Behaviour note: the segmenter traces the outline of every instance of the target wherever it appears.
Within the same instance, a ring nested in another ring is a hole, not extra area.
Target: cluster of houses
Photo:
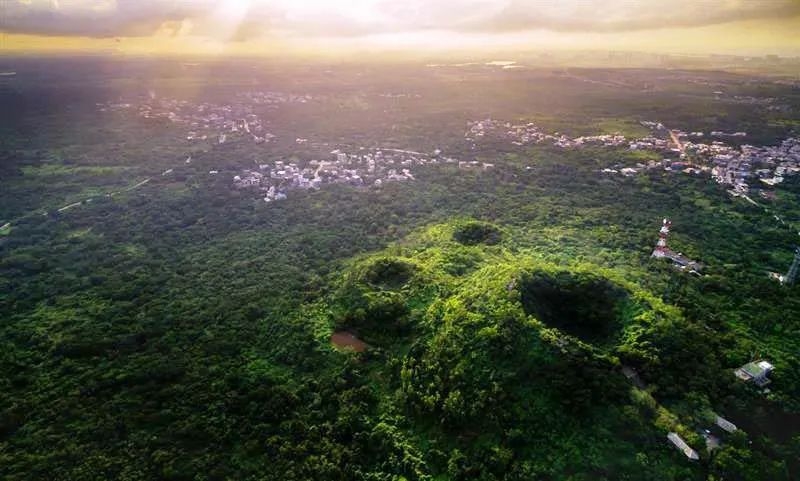
[[[791,110],[790,106],[786,104],[780,103],[778,99],[774,97],[758,97],[742,95],[725,96],[724,92],[718,91],[714,92],[716,100],[721,100],[730,103],[758,106],[770,111],[780,111],[785,112]]]
[[[718,183],[730,186],[730,192],[734,195],[748,194],[754,182],[760,182],[759,191],[762,197],[769,198],[774,195],[766,189],[782,182],[785,176],[800,173],[800,138],[788,138],[776,146],[731,145],[717,139],[708,143],[699,141],[705,137],[726,138],[746,138],[747,132],[736,132],[712,131],[707,135],[703,132],[685,132],[678,130],[669,130],[660,122],[642,121],[642,125],[654,131],[653,135],[635,139],[628,139],[619,134],[590,136],[571,138],[562,134],[547,134],[533,124],[515,125],[489,119],[469,123],[464,139],[474,143],[486,137],[493,136],[510,140],[512,144],[520,146],[530,144],[548,143],[561,148],[574,148],[586,145],[596,145],[610,147],[626,147],[631,150],[645,150],[663,153],[665,157],[659,161],[651,161],[630,166],[620,166],[600,170],[604,173],[631,176],[642,170],[658,168],[666,170],[691,174],[706,172]]]
[[[715,141],[709,144],[687,142],[685,145],[686,155],[692,159],[691,163],[682,161],[683,170],[702,171],[709,172],[715,182],[730,186],[731,195],[747,195],[757,184],[762,197],[771,198],[769,188],[782,182],[785,176],[800,173],[800,138],[787,138],[780,145],[759,147],[750,145],[731,146],[719,141]]]
[[[709,409],[704,409],[693,416],[695,421],[700,423],[701,428],[696,431],[705,442],[707,452],[709,453],[721,447],[726,436],[735,432],[739,429],[735,424]],[[735,376],[743,381],[754,384],[759,387],[764,387],[772,381],[767,377],[774,367],[768,362],[763,360],[757,360],[746,364],[734,371]],[[667,440],[689,460],[696,461],[700,459],[700,455],[678,432],[671,431],[666,436]],[[647,387],[634,368],[627,366],[622,366],[622,373],[638,390],[646,390]]]
[[[489,118],[468,122],[464,137],[475,149],[479,141],[497,139],[519,146],[545,143],[561,148],[578,148],[589,145],[661,152],[664,158],[634,165],[618,165],[600,170],[602,173],[632,176],[645,169],[660,169],[691,174],[706,172],[715,182],[729,186],[731,195],[747,197],[755,184],[759,186],[758,193],[765,198],[774,198],[774,192],[770,188],[782,182],[786,176],[800,172],[800,138],[788,138],[778,146],[760,147],[748,145],[730,145],[721,140],[702,142],[706,137],[719,139],[747,137],[747,132],[713,131],[709,133],[669,130],[660,122],[642,121],[641,125],[651,130],[652,134],[641,138],[629,139],[619,134],[571,137],[557,132],[547,133],[533,123],[515,124]],[[97,104],[101,111],[134,110],[144,118],[165,119],[187,127],[186,140],[222,144],[234,139],[248,139],[258,144],[270,142],[275,136],[267,130],[265,124],[254,111],[254,106],[270,109],[288,103],[307,103],[315,99],[310,95],[301,95],[270,91],[252,91],[238,94],[233,104],[194,103],[190,101],[158,97],[152,92],[139,104],[116,102]],[[493,164],[461,161],[407,151],[390,152],[408,156],[401,159],[393,159],[386,151],[368,154],[337,156],[335,163],[318,172],[312,167],[313,174],[287,165],[283,170],[290,179],[285,184],[294,188],[315,188],[325,182],[347,182],[357,185],[410,178],[401,169],[372,176],[378,163],[391,165],[395,162],[403,166],[442,162],[456,163],[462,169],[491,168]],[[258,179],[246,171],[236,184],[248,187]],[[735,100],[745,102],[760,100],[741,97]],[[380,94],[394,98],[411,94]],[[308,143],[306,138],[296,138],[296,144]],[[359,169],[345,168],[354,164],[359,164]]]
[[[232,178],[234,186],[240,189],[254,189],[265,193],[264,201],[268,202],[284,199],[288,190],[301,189],[316,189],[325,184],[342,183],[357,186],[379,186],[387,182],[413,180],[414,176],[411,171],[411,166],[444,163],[457,165],[461,168],[491,168],[492,164],[474,162],[470,163],[459,162],[453,158],[442,156],[439,150],[430,155],[418,152],[396,149],[368,150],[362,148],[360,153],[355,154],[344,152],[338,149],[332,151],[328,160],[312,160],[301,163],[277,160],[272,163],[259,164],[257,169],[247,169]]]
[[[288,191],[294,189],[315,189],[329,183],[344,183],[356,186],[381,185],[386,182],[415,179],[410,167],[429,164],[452,164],[461,169],[491,169],[495,164],[473,161],[461,161],[442,155],[439,149],[430,154],[390,148],[368,150],[362,147],[354,154],[334,149],[329,160],[313,160],[302,162],[275,161],[271,164],[260,163],[256,168],[245,169],[233,177],[233,185],[240,189],[254,189],[263,193],[265,201],[270,202],[284,199]],[[281,104],[294,103],[304,104],[316,100],[310,95],[299,95],[268,91],[253,91],[238,94],[232,104],[196,103],[184,100],[157,97],[153,92],[139,103],[115,103],[97,104],[101,111],[133,110],[144,118],[163,119],[187,127],[186,140],[207,142],[213,144],[252,139],[256,144],[269,142],[276,136],[267,130],[265,124],[255,111],[256,106],[260,109],[278,108]],[[329,144],[310,141],[303,137],[296,137],[295,144],[315,150]],[[420,96],[409,94],[380,94],[387,98],[416,98]],[[221,173],[215,169],[209,171],[209,176]],[[191,163],[191,156],[184,163]]]
[[[783,181],[785,176],[800,173],[800,138],[789,138],[784,140],[777,146],[730,145],[718,140],[707,143],[690,140],[705,137],[703,132],[693,132],[671,131],[679,141],[679,145],[664,139],[650,137],[631,142],[631,148],[641,148],[659,151],[671,151],[679,154],[677,158],[652,161],[645,165],[637,165],[637,170],[643,168],[662,168],[666,170],[690,173],[708,172],[715,182],[729,186],[731,195],[747,195],[754,184],[760,182],[759,190],[761,197],[770,198],[775,194],[763,188],[773,186]],[[728,133],[720,131],[712,131],[709,137],[745,137],[747,132],[738,132]],[[663,129],[663,125],[651,122],[641,122],[645,126],[655,129]]]
[[[711,426],[699,431],[706,444],[706,450],[710,452],[720,447],[723,437],[739,430],[735,424],[711,411],[707,411],[702,416]],[[751,383],[760,388],[767,386],[771,381],[768,376],[774,369],[772,364],[764,360],[757,360],[748,363],[734,370],[734,375],[739,379],[747,383]],[[666,436],[669,442],[689,459],[695,461],[700,459],[698,452],[694,449],[676,432],[671,432]]]
[[[800,172],[800,138],[788,138],[778,146],[758,147],[747,145],[730,145],[721,140],[702,142],[703,138],[744,138],[747,132],[714,131],[709,133],[668,130],[661,122],[641,121],[653,134],[632,140],[618,134],[571,137],[557,132],[547,133],[533,123],[514,124],[489,118],[469,122],[464,137],[475,149],[478,142],[492,138],[520,146],[544,143],[562,148],[577,148],[590,145],[652,151],[663,153],[662,160],[603,169],[602,173],[632,176],[645,169],[661,169],[691,174],[707,172],[714,181],[730,187],[729,192],[735,196],[747,196],[754,184],[759,186],[758,192],[762,197],[771,198],[775,194],[769,189],[782,182],[785,176]],[[233,139],[249,139],[258,144],[270,142],[275,136],[267,130],[265,124],[254,111],[254,107],[274,108],[287,103],[306,103],[315,99],[311,96],[269,91],[252,91],[238,94],[233,104],[194,103],[190,101],[158,97],[152,92],[139,104],[116,102],[97,104],[101,111],[134,110],[144,118],[164,119],[187,126],[186,140],[222,144]],[[362,170],[332,168],[336,173],[329,173],[327,177],[339,182],[363,183]],[[419,157],[399,160],[402,165],[457,161],[411,152]],[[307,188],[317,187],[313,178],[297,171],[292,185]],[[459,168],[491,168],[492,164],[458,161]],[[373,163],[381,161],[380,152],[364,156],[364,167],[369,170],[370,155]],[[375,178],[370,180],[396,180],[404,175],[396,173],[383,179]],[[306,138],[296,138],[298,144],[308,143]],[[759,99],[736,98],[744,102]],[[256,181],[246,175],[250,182]]]
[[[661,169],[692,174],[707,172],[718,183],[730,186],[730,192],[734,195],[748,194],[754,181],[761,183],[760,187],[770,187],[782,182],[785,176],[800,172],[800,138],[787,138],[778,146],[730,145],[721,140],[701,142],[705,137],[722,138],[743,138],[747,136],[746,132],[711,131],[707,136],[704,132],[686,132],[678,130],[669,130],[660,122],[642,121],[641,124],[654,132],[650,135],[632,140],[618,134],[572,137],[558,133],[548,134],[532,123],[517,125],[492,119],[469,121],[463,138],[475,146],[477,142],[491,138],[509,141],[516,146],[546,143],[563,148],[576,148],[588,145],[611,147],[626,147],[631,150],[645,150],[663,153],[665,157],[661,160],[603,169],[603,173],[631,176],[645,169]],[[761,196],[768,198],[772,196],[771,191],[760,189]]]
[[[185,100],[157,97],[153,92],[141,102],[137,104],[117,102],[103,103],[98,104],[99,111],[135,110],[141,117],[149,119],[165,119],[177,124],[183,125],[188,129],[186,141],[206,141],[219,144],[224,143],[234,136],[250,139],[258,144],[268,142],[276,136],[268,131],[265,124],[255,112],[253,106],[257,105],[261,109],[277,108],[280,104],[293,103],[306,103],[312,100],[311,95],[299,95],[268,91],[256,91],[237,94],[235,103],[227,104],[216,104],[208,102],[195,103]]]
[[[288,103],[306,103],[312,101],[313,97],[308,94],[289,94],[281,92],[269,91],[252,91],[240,93],[236,96],[241,103],[245,104],[268,105],[278,105]]]
[[[492,119],[481,120],[468,122],[467,129],[464,135],[465,140],[472,143],[473,150],[479,140],[489,137],[495,137],[509,141],[514,145],[521,146],[526,145],[548,143],[561,148],[573,148],[588,145],[598,145],[612,147],[617,147],[627,144],[627,139],[623,136],[618,134],[572,137],[559,133],[550,134],[543,131],[533,123],[519,124],[513,124]]]
[[[702,417],[709,423],[709,427],[698,431],[705,441],[707,453],[722,446],[722,438],[739,430],[736,425],[712,411],[706,411]],[[696,461],[700,459],[699,453],[693,448],[676,432],[669,432],[667,436],[668,441],[686,456],[689,460]]]
[[[381,98],[398,99],[409,99],[411,98],[418,99],[423,97],[420,94],[402,93],[381,93],[377,95]]]

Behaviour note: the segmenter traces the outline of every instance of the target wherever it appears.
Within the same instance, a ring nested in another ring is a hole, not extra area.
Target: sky
[[[715,53],[749,55],[773,54],[800,56],[800,0],[349,0],[343,1],[313,0],[0,0],[0,52],[112,51],[135,54],[234,54],[263,55],[410,51],[427,52],[468,51],[629,50],[669,53]]]

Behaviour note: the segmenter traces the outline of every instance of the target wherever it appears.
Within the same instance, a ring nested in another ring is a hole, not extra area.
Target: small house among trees
[[[669,441],[685,454],[688,459],[694,460],[698,460],[699,456],[697,452],[686,443],[678,434],[674,432],[670,432],[667,437]]]
[[[740,379],[746,382],[752,382],[761,387],[765,386],[772,381],[767,376],[775,367],[768,362],[763,360],[748,363],[734,371],[734,374]]]

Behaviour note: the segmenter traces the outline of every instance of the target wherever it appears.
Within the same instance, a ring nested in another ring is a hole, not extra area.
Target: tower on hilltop
[[[671,220],[664,218],[663,221],[662,226],[659,232],[659,238],[655,247],[651,255],[653,257],[661,258],[666,256],[668,250],[667,243],[667,239],[671,224]]]

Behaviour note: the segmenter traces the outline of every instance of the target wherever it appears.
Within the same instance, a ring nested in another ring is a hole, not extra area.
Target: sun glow
[[[359,53],[367,51],[404,51],[426,55],[431,52],[532,49],[635,49],[658,52],[764,54],[797,55],[800,50],[800,4],[793,4],[794,0],[774,0],[769,7],[757,8],[747,2],[721,2],[718,9],[701,10],[696,0],[673,0],[682,7],[664,11],[655,0],[451,0],[142,0],[126,2],[120,0],[12,0],[2,5],[6,26],[0,26],[0,51],[40,51],[97,50],[138,54],[196,53],[201,54],[312,54]]]
[[[217,36],[222,39],[227,40],[233,38],[236,32],[241,26],[247,17],[252,7],[252,0],[225,0],[221,2],[212,16],[211,23],[214,29],[217,30]]]

